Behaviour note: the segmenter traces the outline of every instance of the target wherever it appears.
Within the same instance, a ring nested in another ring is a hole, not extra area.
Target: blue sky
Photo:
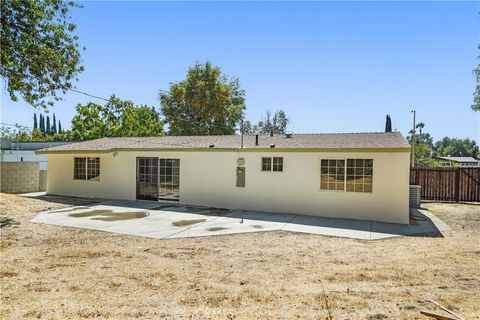
[[[411,109],[417,109],[417,118],[437,140],[445,136],[472,138],[480,142],[480,114],[470,110],[475,83],[472,71],[477,62],[479,35],[479,2],[206,2],[82,2],[84,8],[72,12],[81,44],[87,48],[83,55],[84,71],[76,84],[77,89],[103,97],[116,94],[122,98],[159,108],[158,91],[168,89],[170,83],[184,79],[188,66],[207,60],[221,67],[228,76],[239,77],[246,94],[247,118],[257,122],[266,110],[284,109],[292,121],[291,129],[295,132],[351,132],[384,131],[385,114],[391,114],[394,128],[405,134],[411,127]],[[33,108],[23,102],[12,103],[2,91],[1,122],[32,125]],[[68,129],[76,105],[93,99],[74,93],[69,93],[51,109]]]

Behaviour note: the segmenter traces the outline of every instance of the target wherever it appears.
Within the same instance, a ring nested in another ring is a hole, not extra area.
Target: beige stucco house
[[[132,200],[175,201],[186,204],[227,208],[370,220],[408,224],[409,220],[409,145],[399,132],[385,133],[303,134],[264,136],[179,136],[130,138],[106,138],[45,149],[36,152],[48,155],[49,171],[46,194]]]

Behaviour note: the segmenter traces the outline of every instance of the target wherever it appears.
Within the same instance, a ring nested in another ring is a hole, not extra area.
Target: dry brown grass
[[[33,199],[1,194],[0,219],[11,219],[1,230],[0,299],[0,319],[44,318],[49,319],[87,318],[92,319],[177,318],[246,319],[284,318],[289,319],[351,319],[422,318],[418,310],[433,307],[424,301],[430,297],[469,319],[479,318],[478,304],[480,285],[479,248],[480,205],[430,203],[424,206],[454,228],[443,237],[405,237],[371,242],[283,232],[274,232],[185,239],[159,240],[47,225],[33,224],[28,221],[37,213],[47,209],[86,204],[85,200],[55,198]]]

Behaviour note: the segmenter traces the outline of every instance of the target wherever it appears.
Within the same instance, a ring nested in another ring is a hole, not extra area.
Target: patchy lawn
[[[268,232],[200,238],[159,240],[47,225],[33,224],[28,221],[37,213],[49,209],[86,204],[89,200],[52,197],[36,199],[0,194],[0,224],[1,228],[0,257],[0,319],[39,318],[57,319],[76,318],[107,318],[122,319],[145,318],[173,318],[254,319],[258,318],[345,319],[425,318],[418,312],[422,309],[436,309],[424,299],[432,298],[468,319],[480,319],[478,304],[480,288],[480,205],[430,203],[423,205],[453,228],[442,237],[405,237],[374,241],[364,241],[285,232]]]

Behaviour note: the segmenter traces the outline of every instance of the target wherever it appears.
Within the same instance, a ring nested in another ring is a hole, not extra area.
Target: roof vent
[[[274,136],[274,132],[273,128],[271,129],[270,130],[270,137],[273,137]]]
[[[258,146],[259,144],[259,136],[257,133],[255,136],[255,145]]]
[[[210,144],[209,147],[210,148],[214,148],[214,144]]]
[[[293,133],[286,133],[285,136],[287,138],[292,138]]]
[[[275,148],[275,144],[270,144],[270,148]]]

